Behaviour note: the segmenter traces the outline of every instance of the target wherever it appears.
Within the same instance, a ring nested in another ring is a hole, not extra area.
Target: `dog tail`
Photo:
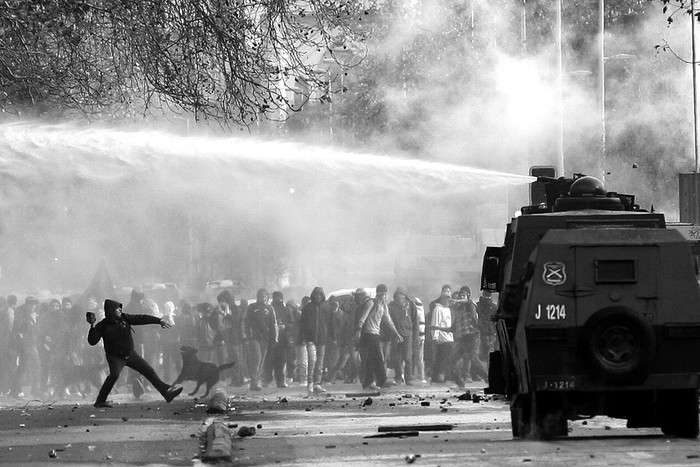
[[[231,362],[229,363],[228,363],[218,366],[218,370],[221,371],[225,370],[232,367],[237,363],[235,362]]]

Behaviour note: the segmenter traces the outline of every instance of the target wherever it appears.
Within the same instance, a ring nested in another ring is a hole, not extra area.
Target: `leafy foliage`
[[[192,113],[197,118],[211,118],[223,123],[249,125],[262,116],[272,119],[285,119],[289,113],[298,110],[318,89],[327,90],[330,77],[321,58],[342,69],[355,65],[335,60],[337,50],[354,50],[354,57],[363,57],[363,35],[353,28],[355,21],[363,15],[365,2],[345,0],[45,0],[3,0],[0,13],[0,107],[11,113],[33,112],[42,115],[67,113],[116,117],[151,114],[154,110],[178,113]]]

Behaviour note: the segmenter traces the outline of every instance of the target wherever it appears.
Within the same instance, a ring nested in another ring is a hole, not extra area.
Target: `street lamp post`
[[[698,143],[697,100],[697,83],[696,56],[695,25],[696,19],[695,15],[694,0],[691,0],[690,4],[691,12],[691,50],[692,82],[693,106],[694,151],[694,170],[697,174],[699,170],[698,149]]]
[[[602,176],[601,180],[605,183],[606,169],[606,126],[605,103],[605,29],[604,25],[605,15],[605,7],[604,0],[599,0],[598,5],[599,35],[600,33],[599,44],[599,65],[598,69],[599,87],[601,134],[601,154]]]
[[[563,106],[563,60],[562,37],[562,0],[557,0],[556,23],[556,38],[557,60],[557,100],[558,104],[557,108],[558,126],[557,148],[558,152],[558,172],[559,176],[565,176],[564,157],[564,139]]]

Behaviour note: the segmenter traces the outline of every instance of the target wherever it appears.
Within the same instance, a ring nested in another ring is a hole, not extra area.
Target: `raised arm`
[[[89,344],[92,346],[96,345],[102,337],[102,333],[103,327],[99,325],[94,325],[94,323],[90,323],[90,327],[87,338]]]

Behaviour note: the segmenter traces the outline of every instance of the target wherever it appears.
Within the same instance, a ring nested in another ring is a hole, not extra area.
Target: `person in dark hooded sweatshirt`
[[[393,301],[388,304],[390,316],[398,332],[401,336],[403,341],[394,343],[391,351],[394,370],[394,380],[396,384],[404,383],[408,385],[412,385],[413,369],[413,349],[414,343],[418,341],[419,324],[415,305],[404,287],[398,286],[393,296]]]
[[[257,293],[257,301],[249,305],[244,319],[245,336],[248,341],[248,361],[250,381],[250,390],[255,391],[261,391],[262,366],[269,348],[275,345],[278,340],[278,329],[276,323],[274,308],[269,303],[269,295],[267,289],[259,289]]]
[[[315,287],[310,295],[310,299],[302,308],[299,329],[300,342],[305,346],[307,353],[307,390],[309,394],[327,392],[321,385],[324,364],[325,348],[329,336],[332,332],[331,314],[326,303],[325,293],[322,287]]]
[[[174,387],[162,381],[145,359],[140,356],[135,350],[132,325],[160,324],[163,329],[171,327],[166,320],[151,315],[122,313],[122,304],[116,301],[107,299],[104,303],[105,318],[96,324],[96,316],[92,313],[86,313],[86,319],[91,326],[87,338],[89,345],[94,346],[102,339],[110,372],[103,384],[94,403],[94,407],[111,407],[107,399],[124,366],[131,368],[144,376],[162,396],[169,403],[182,392],[183,387]]]
[[[285,366],[287,366],[287,373],[291,375],[294,366],[288,364],[289,354],[293,351],[290,338],[289,330],[291,326],[292,318],[291,312],[285,305],[282,292],[275,290],[272,294],[272,300],[271,305],[274,309],[276,322],[279,335],[276,343],[269,348],[263,366],[263,386],[270,384],[274,376],[278,388],[286,388],[288,386],[285,380]]]

